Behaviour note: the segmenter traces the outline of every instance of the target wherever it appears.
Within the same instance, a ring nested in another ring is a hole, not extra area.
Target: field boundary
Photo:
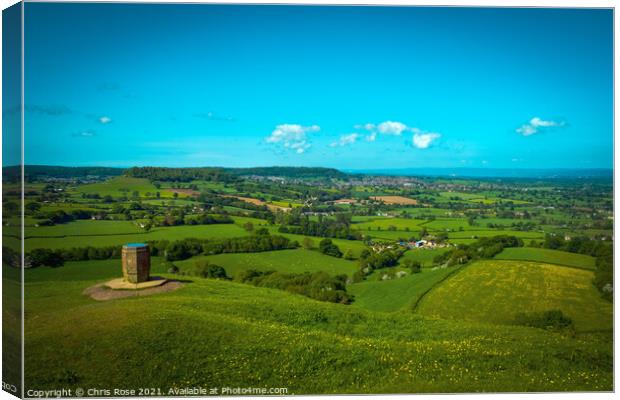
[[[458,272],[466,268],[466,267],[471,264],[467,264],[459,267],[457,267],[451,272],[441,279],[428,289],[421,294],[411,307],[411,311],[415,313],[417,308],[425,296],[429,293],[434,289],[440,285],[445,281],[454,275]]]
[[[511,258],[495,258],[494,256],[493,260],[500,261],[508,261],[529,263],[533,263],[546,264],[565,268],[569,268],[587,271],[594,272],[596,271],[596,265],[594,268],[590,268],[571,265],[564,264],[560,264],[556,262],[542,261],[534,260],[530,260]],[[579,254],[578,252],[574,254]]]

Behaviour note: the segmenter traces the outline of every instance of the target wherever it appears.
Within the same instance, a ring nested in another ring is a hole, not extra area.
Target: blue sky
[[[612,10],[361,7],[71,4],[26,3],[25,97],[26,164],[131,166],[135,165],[240,167],[278,165],[324,166],[348,169],[442,167],[537,168],[611,168],[613,161],[612,54]]]

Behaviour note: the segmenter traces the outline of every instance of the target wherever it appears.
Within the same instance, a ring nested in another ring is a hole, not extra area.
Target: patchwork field
[[[517,313],[524,312],[541,312],[558,309],[571,318],[579,331],[610,330],[613,324],[612,311],[612,304],[602,299],[592,284],[593,273],[589,271],[547,264],[521,261],[491,261],[477,261],[468,266],[435,289],[421,301],[418,309],[421,314],[432,317],[464,320],[503,324],[514,324]]]
[[[28,179],[34,181],[25,197],[26,248],[30,268],[26,269],[26,358],[27,386],[39,388],[114,387],[287,387],[290,394],[465,392],[586,391],[613,390],[613,303],[608,301],[613,273],[612,185],[603,182],[525,181],[355,175],[327,169],[279,167],[237,170],[233,169],[137,168],[104,176],[57,167]],[[92,260],[119,255],[105,248],[86,252],[53,250],[90,246],[96,248],[159,240],[160,257],[151,258],[151,274],[172,279],[178,290],[97,302],[83,293],[86,288],[121,276],[121,259]],[[15,265],[17,258],[7,247],[19,248],[19,193],[3,193],[5,264]],[[560,310],[574,322],[574,327],[555,330],[547,326],[532,327],[517,314]],[[249,269],[286,273],[249,280],[252,285],[229,279]],[[438,248],[405,249],[398,240],[426,239]],[[205,261],[225,268],[228,278],[204,280],[203,275],[223,277],[217,269],[196,270]],[[17,291],[6,279],[20,270],[4,265],[4,294]],[[570,237],[579,238],[579,250],[592,256],[539,248],[574,249]],[[499,235],[513,236],[534,247],[502,248],[522,244],[514,238],[477,241]],[[3,315],[4,324],[16,324],[16,304]],[[185,239],[219,239],[235,237],[239,240],[216,243],[190,241]],[[297,242],[288,244],[264,234],[263,229]],[[4,344],[17,342],[17,330],[8,329]],[[412,273],[409,261],[421,262],[421,273]],[[231,224],[192,225],[233,219]],[[351,199],[353,204],[339,205],[336,199]],[[313,276],[284,276],[321,271]],[[339,250],[323,242],[328,237]],[[139,227],[147,219],[153,226]],[[345,274],[348,280],[333,278]]]

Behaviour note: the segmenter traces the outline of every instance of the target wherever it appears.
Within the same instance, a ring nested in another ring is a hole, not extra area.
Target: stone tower
[[[126,281],[135,284],[148,281],[150,277],[150,253],[148,245],[141,243],[130,243],[123,246],[122,251],[122,266],[123,276]]]

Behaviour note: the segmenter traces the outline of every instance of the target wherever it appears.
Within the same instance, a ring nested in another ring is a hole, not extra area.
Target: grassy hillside
[[[589,269],[593,270],[595,267],[595,258],[587,255],[572,253],[550,249],[538,248],[506,248],[494,258],[501,260],[520,260],[541,262],[568,266]]]
[[[197,260],[207,260],[212,263],[224,267],[229,277],[235,277],[239,272],[251,269],[266,271],[272,270],[283,272],[297,273],[323,271],[333,275],[343,274],[352,275],[358,268],[356,262],[328,256],[313,250],[296,249],[292,250],[285,250],[255,253],[239,253],[197,257],[174,263],[182,270],[190,270]]]
[[[281,291],[226,282],[195,278],[179,290],[147,297],[96,302],[82,295],[82,290],[118,270],[112,261],[70,263],[59,269],[40,268],[30,271],[26,291],[26,387],[46,388],[67,387],[97,387],[102,381],[111,387],[150,387],[161,388],[195,386],[288,387],[290,393],[369,393],[511,391],[612,390],[611,344],[596,336],[573,338],[533,328],[485,325],[473,322],[432,320],[408,313],[375,313],[356,307],[320,302]]]
[[[383,281],[379,280],[370,280],[350,285],[347,287],[347,291],[355,295],[355,299],[354,306],[374,311],[386,311],[409,310],[420,297],[439,282],[455,271],[455,268],[438,268],[436,269],[424,269],[421,273],[408,275],[402,278]]]
[[[469,266],[432,291],[421,301],[418,310],[421,314],[434,317],[504,324],[513,324],[516,314],[522,312],[542,312],[554,309],[559,309],[573,320],[577,329],[583,331],[611,329],[613,321],[612,314],[612,304],[602,299],[592,283],[593,273],[589,271],[531,262],[505,261],[479,261]]]

